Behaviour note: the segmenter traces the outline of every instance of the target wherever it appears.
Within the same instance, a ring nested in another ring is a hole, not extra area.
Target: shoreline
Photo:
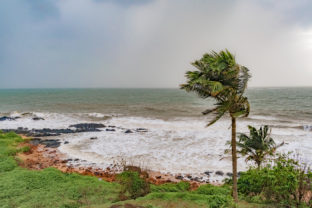
[[[28,146],[30,150],[27,152],[17,154],[17,157],[21,160],[19,164],[22,167],[29,169],[36,170],[40,170],[51,167],[55,168],[59,170],[64,173],[76,173],[82,175],[95,176],[100,180],[104,180],[108,182],[116,181],[116,175],[121,172],[108,167],[105,169],[97,168],[90,166],[75,166],[69,163],[72,159],[66,157],[66,155],[61,153],[57,148],[47,147],[42,144],[38,144],[34,145],[29,142],[33,139],[24,135],[19,135],[26,141],[19,145],[22,147]],[[147,181],[152,184],[158,185],[166,183],[177,183],[182,181],[189,182],[192,190],[197,189],[201,185],[206,184],[210,184],[219,186],[224,183],[216,182],[200,181],[196,178],[187,177],[188,181],[179,175],[166,174],[156,171],[146,170],[142,170],[148,173]]]

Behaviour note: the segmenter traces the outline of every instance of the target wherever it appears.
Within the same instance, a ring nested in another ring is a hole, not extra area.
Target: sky
[[[200,57],[205,53],[227,49],[234,53],[238,63],[249,68],[253,77],[248,86],[255,87],[301,86],[312,86],[312,0],[165,0],[1,0],[0,5],[0,88],[30,88],[121,87],[176,88],[185,81],[184,72],[195,69],[189,64]]]

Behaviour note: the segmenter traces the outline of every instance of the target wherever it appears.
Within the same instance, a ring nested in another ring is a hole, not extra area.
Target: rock
[[[71,125],[68,127],[73,127],[80,130],[94,130],[100,128],[102,128],[107,127],[103,124],[97,123],[81,123],[79,124]]]
[[[136,131],[139,132],[147,132],[148,130],[144,128],[137,128]]]
[[[37,121],[40,120],[46,120],[44,118],[38,117],[34,117],[31,119]]]
[[[117,126],[111,125],[107,126],[110,128],[115,128]]]
[[[191,180],[192,180],[192,176],[191,175],[187,175],[186,177]]]
[[[216,171],[215,174],[218,175],[223,176],[224,175],[223,171]]]
[[[232,177],[234,175],[230,172],[226,173],[227,176]]]
[[[64,144],[69,144],[69,142],[67,141],[65,141]]]
[[[115,129],[106,129],[106,131],[115,131]]]
[[[99,138],[96,137],[91,137],[90,140],[95,140]]]
[[[56,148],[60,146],[61,142],[58,141],[60,140],[42,140],[41,139],[40,144],[46,145],[44,146],[51,148]]]
[[[129,129],[124,132],[125,133],[134,133]]]
[[[163,177],[161,176],[156,176],[156,179],[161,179]]]
[[[0,117],[0,121],[12,120],[16,120],[15,119],[14,117],[2,116],[4,117]]]
[[[211,173],[213,173],[213,171],[205,171],[204,174],[207,174],[205,175],[210,176]]]
[[[175,177],[175,178],[179,180],[183,180],[183,176],[179,175]]]
[[[74,158],[74,161],[78,161],[80,160],[76,158],[75,160]]]

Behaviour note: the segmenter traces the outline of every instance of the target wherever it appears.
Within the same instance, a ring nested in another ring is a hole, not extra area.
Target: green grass
[[[129,207],[129,204],[151,208],[160,208],[164,207],[169,208],[189,207],[191,208],[212,207],[232,207],[232,200],[230,194],[230,188],[226,186],[218,187],[210,185],[205,185],[194,191],[189,191],[190,186],[187,182],[182,182],[175,184],[151,185],[151,193],[135,200],[119,201],[119,193],[122,187],[117,183],[101,181],[95,177],[85,176],[74,174],[67,174],[53,168],[48,168],[40,171],[30,170],[18,166],[16,153],[28,151],[28,148],[19,148],[18,144],[24,141],[22,138],[14,133],[7,133],[5,134],[0,132],[0,207],[7,208],[21,207],[22,208],[46,208],[44,207],[63,208],[85,207],[102,208],[121,205],[121,207]],[[250,207],[266,207],[258,204],[250,204],[246,202],[241,202],[241,207],[247,208]]]

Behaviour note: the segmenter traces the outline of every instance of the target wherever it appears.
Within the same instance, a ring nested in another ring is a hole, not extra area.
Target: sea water
[[[56,138],[62,141],[59,150],[70,158],[78,158],[86,164],[105,168],[111,164],[123,161],[149,169],[166,173],[199,175],[207,171],[215,172],[219,170],[227,173],[231,173],[231,156],[224,154],[224,150],[230,147],[225,143],[231,139],[231,125],[229,117],[224,117],[207,129],[206,125],[212,117],[201,115],[202,111],[213,107],[214,101],[210,99],[200,99],[194,94],[177,89],[1,89],[0,94],[0,115],[18,116],[22,117],[14,121],[0,121],[0,129],[26,127],[30,129],[53,128],[66,128],[70,125],[80,123],[94,122],[117,127],[115,132],[110,132],[103,128],[101,132],[88,132],[62,135]],[[257,127],[269,124],[272,129],[271,136],[279,143],[283,142],[288,143],[278,150],[284,152],[292,151],[300,155],[301,160],[309,164],[312,162],[312,88],[250,88],[247,92],[251,107],[251,112],[248,118],[237,119],[237,133],[248,133],[248,124]],[[253,163],[246,164],[243,158],[239,158],[238,170],[244,170]],[[134,130],[138,128],[147,128],[148,132],[125,133],[126,129]],[[31,119],[36,116],[46,119],[35,121]],[[90,137],[98,138],[90,141]],[[63,143],[68,140],[68,144]]]

